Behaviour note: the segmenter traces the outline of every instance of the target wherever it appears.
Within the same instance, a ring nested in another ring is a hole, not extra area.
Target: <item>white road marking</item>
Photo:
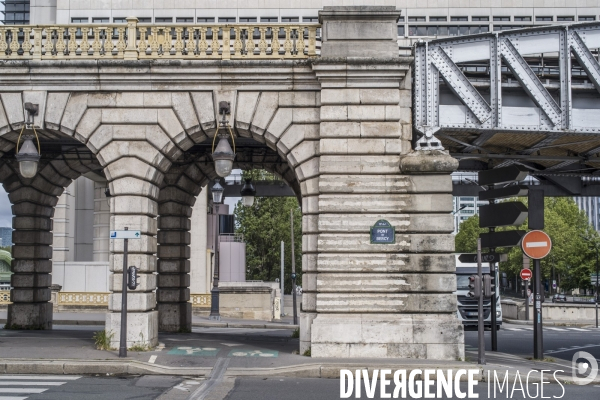
[[[152,355],[149,360],[148,362],[151,363],[155,363],[156,359],[157,359],[157,355]]]
[[[5,396],[0,396],[0,400],[26,400],[27,398],[28,397],[23,397]]]
[[[549,327],[545,328],[551,330],[556,331],[566,331],[566,329],[551,327]]]
[[[586,332],[590,332],[590,331],[586,329],[574,328],[570,328],[568,329],[577,331]]]
[[[29,380],[33,379],[40,380],[76,380],[82,377],[80,376],[58,375],[0,375],[0,380]]]
[[[225,343],[221,343],[222,345],[231,346],[229,347],[234,346],[240,346],[243,344],[239,344]]]
[[[0,386],[14,386],[18,385],[33,386],[59,386],[64,384],[68,382],[39,382],[23,381],[19,381],[17,382],[0,382]]]
[[[32,389],[26,388],[11,388],[7,389],[3,388],[0,388],[0,393],[12,393],[33,394],[37,394],[42,393],[49,389],[38,389],[30,388]]]

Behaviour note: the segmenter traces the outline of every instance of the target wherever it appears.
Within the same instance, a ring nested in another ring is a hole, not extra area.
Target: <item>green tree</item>
[[[297,285],[302,285],[302,219],[301,210],[295,197],[256,197],[254,204],[250,207],[244,207],[241,202],[236,205],[234,212],[237,226],[235,232],[243,234],[246,245],[247,280],[256,280],[273,281],[280,276],[280,257],[281,241],[285,242],[284,261],[284,285],[285,293],[291,293],[291,245],[290,210],[293,210],[294,220],[295,259],[297,278]],[[251,173],[245,173],[245,177],[252,176],[255,181],[265,176],[263,171],[251,171]]]
[[[550,236],[553,246],[550,255],[541,261],[543,279],[552,280],[552,267],[560,287],[566,290],[577,288],[591,288],[590,274],[595,266],[595,251],[589,244],[600,243],[600,239],[597,233],[591,226],[584,212],[579,209],[573,199],[565,197],[545,198],[544,211],[545,227],[544,231]],[[479,228],[479,217],[475,215],[461,223],[455,242],[457,252],[475,252],[478,234],[488,230]],[[501,270],[507,273],[509,279],[514,279],[519,273],[522,268],[523,260],[522,250],[518,247],[497,250],[508,254],[508,262],[500,264]],[[499,231],[518,229],[527,230],[527,220],[520,227],[514,227],[498,228]],[[590,242],[586,242],[583,237],[589,238]],[[517,199],[509,199],[513,201]]]

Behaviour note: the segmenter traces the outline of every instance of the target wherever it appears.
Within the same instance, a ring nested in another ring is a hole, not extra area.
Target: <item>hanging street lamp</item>
[[[219,104],[219,111],[222,116],[222,120],[219,122],[219,126],[213,138],[212,149],[212,157],[215,164],[215,171],[218,176],[225,177],[229,175],[233,168],[233,162],[235,158],[235,141],[229,121],[226,119],[226,115],[231,113],[230,103],[222,100]],[[228,141],[228,136],[232,138],[233,150]],[[215,142],[217,137],[219,137],[219,142],[215,149]],[[220,133],[218,132],[223,127],[224,132]]]
[[[253,185],[251,181],[251,179],[245,179],[245,183],[242,188],[240,192],[241,198],[242,196],[242,204],[247,207],[251,206],[253,205],[256,193],[255,187]]]
[[[217,180],[211,190],[212,198],[214,204],[221,204],[222,202],[223,195],[224,191],[224,189],[220,184],[218,180]]]
[[[27,112],[27,119],[24,124],[19,135],[16,146],[16,159],[19,164],[19,170],[21,175],[25,178],[32,178],[36,175],[41,154],[41,149],[38,136],[34,124],[34,116],[38,114],[39,107],[37,104],[25,103],[24,107]],[[34,135],[22,135],[26,129],[32,129]],[[23,143],[19,149],[19,144],[23,137]],[[37,150],[33,140],[36,139],[37,145]]]

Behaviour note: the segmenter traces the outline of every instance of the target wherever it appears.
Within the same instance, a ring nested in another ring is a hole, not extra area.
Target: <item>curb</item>
[[[286,329],[293,330],[297,329],[300,325],[286,324],[282,323],[262,324],[233,323],[223,322],[201,322],[199,323],[192,323],[192,327],[211,328],[233,328],[256,329]],[[65,325],[98,326],[104,326],[106,321],[92,320],[54,320],[52,325]],[[0,319],[0,324],[6,324],[6,319]]]
[[[136,360],[111,361],[107,360],[74,360],[70,359],[60,360],[10,359],[0,359],[0,374],[51,374],[58,375],[85,374],[138,375],[142,374],[151,375],[168,375],[205,377],[210,374],[213,368],[203,367],[192,368],[178,367],[171,367],[141,362]]]
[[[288,329],[293,330],[299,327],[298,325],[277,323],[267,324],[236,323],[220,322],[203,322],[199,323],[192,323],[192,327],[213,328],[233,328],[256,329]]]

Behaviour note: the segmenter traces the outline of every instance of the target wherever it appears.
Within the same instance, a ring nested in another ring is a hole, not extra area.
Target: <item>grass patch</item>
[[[311,357],[311,348],[308,348],[303,354],[303,356]]]
[[[142,344],[134,344],[128,349],[129,351],[140,352],[144,352],[150,350],[150,348],[148,345]]]
[[[292,332],[291,337],[292,338],[299,338],[300,336],[300,332],[299,328],[297,328]]]
[[[110,343],[111,343],[111,340],[114,335],[112,331],[108,333],[104,330],[102,330],[94,333],[93,337],[96,348],[96,349],[101,350],[112,350]]]

